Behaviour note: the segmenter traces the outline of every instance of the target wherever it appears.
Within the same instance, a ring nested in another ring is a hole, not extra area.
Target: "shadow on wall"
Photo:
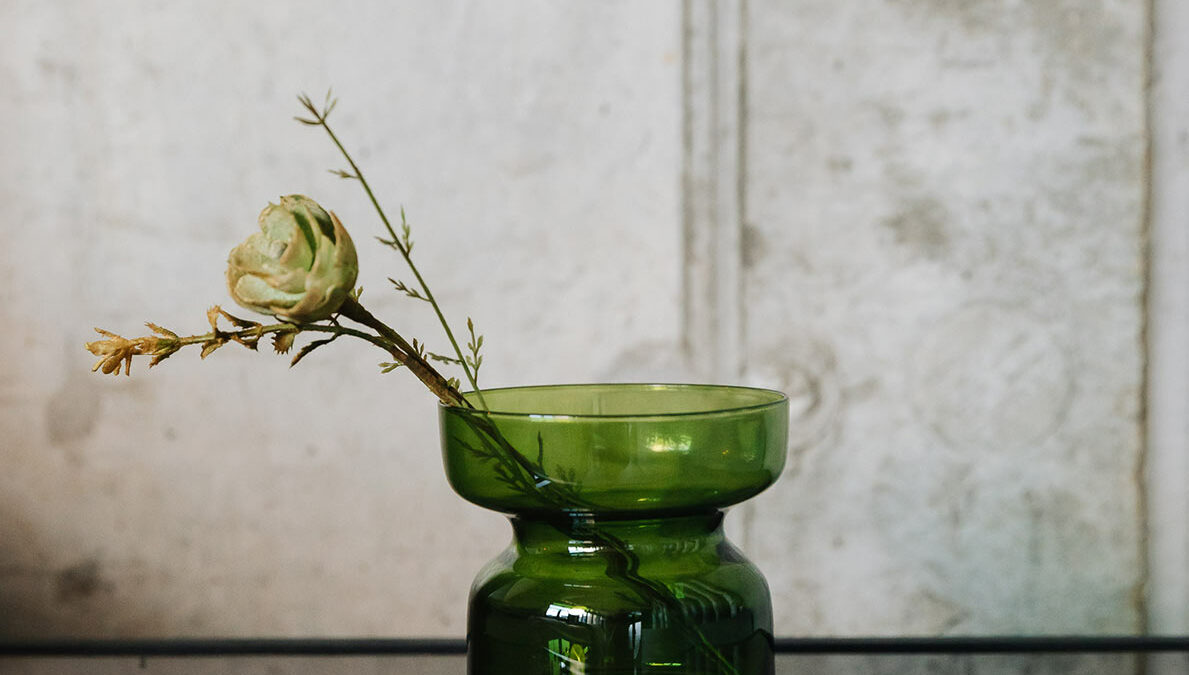
[[[117,588],[105,571],[105,563],[96,557],[87,557],[63,566],[55,564],[48,548],[29,521],[10,508],[0,506],[0,640],[73,637],[108,637],[130,633],[150,633],[160,614],[140,604],[143,600],[136,588]]]

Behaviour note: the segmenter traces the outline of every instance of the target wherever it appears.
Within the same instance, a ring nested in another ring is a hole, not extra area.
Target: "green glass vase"
[[[472,503],[510,515],[514,536],[510,546],[482,569],[472,585],[468,615],[468,672],[524,675],[574,673],[772,673],[773,665],[771,604],[767,584],[758,570],[723,536],[723,509],[760,493],[780,475],[786,456],[788,400],[777,391],[728,386],[606,384],[507,388],[467,395],[476,408],[442,406],[440,418],[445,469],[453,490]]]

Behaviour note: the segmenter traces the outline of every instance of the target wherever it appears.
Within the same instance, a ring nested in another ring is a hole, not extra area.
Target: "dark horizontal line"
[[[0,642],[0,655],[53,656],[232,656],[265,655],[320,656],[466,654],[466,641],[459,639],[326,638],[212,638],[204,639],[33,640],[18,642]]]
[[[775,645],[777,653],[828,654],[967,654],[990,653],[1109,653],[1128,652],[1189,651],[1189,636],[1069,636],[993,637],[911,637],[825,638],[776,638]]]
[[[0,641],[0,656],[51,656],[68,657],[91,656],[164,657],[281,656],[457,655],[466,653],[466,643],[463,639],[309,638],[212,638],[208,639],[75,639]],[[779,638],[775,640],[775,652],[789,654],[974,654],[1005,653],[1141,653],[1167,651],[1189,652],[1189,636],[1054,636],[1049,637]]]

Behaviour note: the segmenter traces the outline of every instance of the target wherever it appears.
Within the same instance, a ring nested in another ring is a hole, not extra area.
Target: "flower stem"
[[[738,670],[707,637],[704,631],[687,616],[681,603],[667,586],[639,573],[640,559],[625,541],[601,527],[591,526],[586,532],[592,541],[604,547],[607,559],[607,575],[620,581],[644,598],[666,608],[675,619],[680,629],[726,673],[738,675]],[[571,519],[592,509],[592,505],[566,486],[549,478],[541,462],[533,463],[506,440],[494,422],[485,412],[475,411],[465,417],[483,445],[489,448],[488,456],[503,464],[508,474],[525,494],[535,494],[544,502],[565,512]]]
[[[379,336],[395,345],[403,355],[397,358],[446,404],[464,407],[472,407],[470,403],[434,368],[396,331],[379,320],[353,298],[347,298],[338,310],[340,315],[375,330]]]
[[[305,94],[298,98],[315,119],[311,120],[298,118],[303,124],[321,126],[350,166],[352,173],[338,172],[344,177],[359,181],[391,238],[383,242],[399,252],[413,273],[425,299],[431,304],[483,410],[474,412],[467,419],[486,449],[480,453],[497,461],[516,488],[528,494],[535,494],[545,502],[573,514],[588,506],[570,486],[558,483],[549,477],[540,461],[535,464],[506,440],[487,411],[487,406],[475,377],[437,301],[411,258],[409,247],[399,237],[359,167],[328,124],[327,117],[334,105],[328,92],[327,104],[320,112]],[[592,538],[604,545],[608,551],[608,575],[619,579],[642,596],[672,611],[691,640],[729,674],[738,672],[724,656],[699,627],[685,615],[681,604],[668,587],[639,573],[640,560],[627,544],[612,534],[596,527],[591,530]],[[396,357],[431,389],[446,405],[473,408],[468,401],[395,331],[377,319],[351,297],[339,309],[340,315],[373,329],[381,339],[404,354]]]
[[[385,212],[379,203],[371,187],[363,173],[327,122],[326,111],[320,112],[315,109],[311,109],[319,125],[323,128],[350,166],[355,177],[360,183],[390,236],[390,245],[399,252],[413,273],[426,299],[432,307],[455,353],[468,381],[475,392],[482,407],[486,409],[486,404],[474,374],[469,366],[457,341],[438,303],[412,259],[408,248],[402,244]]]
[[[283,322],[269,325],[260,325],[229,331],[212,331],[204,334],[166,338],[153,338],[161,344],[168,344],[179,348],[196,344],[205,344],[216,339],[230,340],[242,344],[251,344],[265,335],[281,333],[318,332],[355,337],[367,341],[388,352],[398,359],[403,359],[404,355],[393,345],[374,335],[361,331],[336,325],[316,324],[296,324]]]
[[[274,335],[274,346],[279,353],[287,352],[297,334],[309,332],[328,333],[331,338],[310,343],[293,358],[291,365],[295,364],[311,351],[343,335],[362,339],[388,352],[401,365],[407,367],[446,405],[469,408],[473,407],[453,384],[428,363],[420,350],[407,342],[399,333],[376,318],[353,298],[349,298],[340,306],[338,314],[372,329],[376,333],[345,327],[332,319],[330,323],[278,323],[266,325],[230,315],[217,306],[211,308],[207,314],[212,330],[204,334],[183,336],[152,323],[147,324],[153,331],[152,335],[129,339],[105,330],[95,329],[107,338],[87,343],[86,348],[100,358],[92,370],[102,370],[104,374],[130,372],[132,360],[138,356],[151,356],[150,368],[188,345],[202,345],[202,358],[231,341],[254,350],[265,335]],[[217,326],[220,318],[231,321],[237,329],[223,330]]]

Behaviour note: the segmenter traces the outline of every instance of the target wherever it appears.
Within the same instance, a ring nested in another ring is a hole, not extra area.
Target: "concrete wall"
[[[342,163],[321,133],[292,123],[296,93],[334,87],[341,100],[333,121],[390,208],[407,207],[421,267],[456,323],[471,315],[487,337],[484,385],[603,380],[715,380],[779,386],[793,394],[796,420],[789,472],[775,488],[730,516],[729,529],[770,578],[780,635],[1186,632],[1186,378],[1187,53],[1173,36],[1189,28],[1189,13],[1170,2],[888,2],[424,3],[93,3],[67,1],[1,5],[0,195],[10,208],[1,271],[0,633],[4,636],[461,635],[469,578],[510,536],[502,519],[453,497],[441,476],[432,399],[404,374],[381,376],[366,346],[337,343],[289,371],[284,358],[227,347],[203,362],[190,353],[122,379],[96,377],[81,346],[93,325],[132,334],[144,320],[199,333],[209,304],[227,304],[222,263],[270,198],[302,191],[336,210],[359,242],[365,304],[414,336],[436,338],[431,315],[385,288],[400,262],[369,242],[379,226],[356,185],[325,173]]]
[[[785,513],[782,519],[755,518],[756,545],[767,565],[786,564],[792,572],[774,583],[787,602],[780,618],[796,632],[816,632],[826,625],[849,632],[1129,633],[1142,627],[1142,487],[1134,482],[1142,461],[1145,116],[1143,91],[1146,14],[1138,3],[866,3],[862,12],[823,2],[748,2],[742,282],[746,367],[815,393],[813,419],[821,433],[801,446],[786,483],[755,506],[757,514]],[[858,613],[853,600],[855,588],[894,590]]]

